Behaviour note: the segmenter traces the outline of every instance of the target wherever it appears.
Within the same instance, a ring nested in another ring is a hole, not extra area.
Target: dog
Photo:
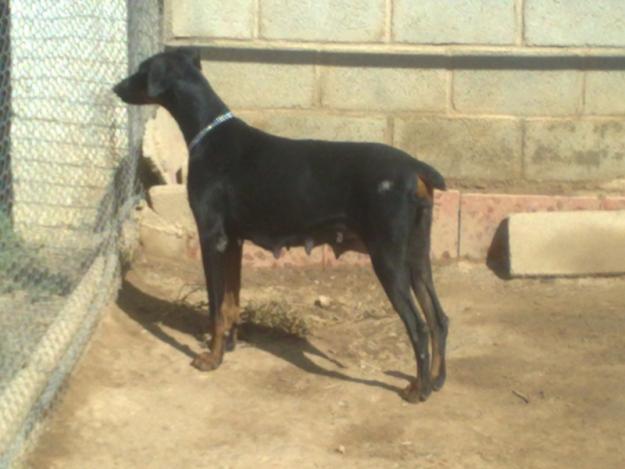
[[[187,143],[189,152],[187,191],[190,205],[197,227],[209,301],[210,331],[210,352],[201,353],[193,361],[193,366],[206,372],[221,365],[225,349],[234,346],[238,318],[242,249],[243,240],[248,240],[278,256],[284,247],[303,246],[308,253],[315,246],[329,244],[337,257],[349,250],[369,254],[375,273],[393,307],[404,323],[416,357],[417,375],[400,394],[409,402],[425,401],[433,390],[441,390],[446,378],[445,351],[449,323],[434,288],[430,259],[430,238],[434,189],[445,190],[445,179],[432,167],[395,148],[383,144],[289,139],[269,134],[252,127],[233,115],[202,74],[199,51],[191,48],[179,48],[156,54],[140,64],[137,71],[114,86],[113,92],[126,103],[137,105],[160,105],[167,109],[177,122]],[[410,290],[419,302],[425,320],[421,316]]]

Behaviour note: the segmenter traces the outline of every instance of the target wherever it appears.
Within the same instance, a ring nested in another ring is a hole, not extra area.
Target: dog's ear
[[[156,98],[165,92],[171,86],[172,82],[166,61],[160,60],[156,60],[151,65],[148,72],[147,83],[147,93],[149,97]]]
[[[177,50],[180,54],[185,56],[187,58],[193,63],[196,68],[201,69],[201,57],[199,49],[194,47],[182,47]]]

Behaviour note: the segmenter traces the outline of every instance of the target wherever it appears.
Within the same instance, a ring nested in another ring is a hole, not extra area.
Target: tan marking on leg
[[[199,355],[193,360],[192,365],[203,371],[209,371],[218,367],[223,360],[223,356],[226,346],[226,331],[232,335],[228,337],[229,347],[235,344],[231,341],[236,341],[236,325],[239,319],[240,311],[240,277],[241,269],[242,247],[235,243],[230,243],[225,254],[225,288],[224,297],[221,307],[221,313],[222,320],[215,320],[211,322],[210,329],[211,334],[210,347],[210,352],[205,352]]]
[[[408,402],[412,403],[416,403],[426,400],[420,396],[420,378],[418,377],[414,379],[403,389],[399,393],[402,398]]]
[[[424,289],[424,293],[421,298],[417,295],[416,295],[422,311],[428,325],[430,339],[431,359],[431,373],[433,380],[439,375],[441,362],[441,356],[439,344],[440,340],[440,331],[435,316],[434,307],[426,291]]]
[[[434,381],[440,375],[441,361],[441,355],[439,345],[439,340],[438,333],[431,332],[431,343],[432,357],[431,372]],[[437,326],[433,325],[431,328]]]
[[[217,319],[211,322],[211,331],[210,352],[205,352],[198,355],[193,360],[192,365],[196,368],[202,371],[210,371],[215,369],[222,363],[225,345],[224,336],[225,330],[223,321]]]
[[[237,326],[240,315],[240,299],[241,277],[242,245],[235,244],[227,251],[225,279],[225,295],[222,307],[223,316],[225,321],[225,329],[228,333],[228,348],[231,349],[236,345],[236,336]]]

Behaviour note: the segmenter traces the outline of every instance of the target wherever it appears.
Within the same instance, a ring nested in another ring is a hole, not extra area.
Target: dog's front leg
[[[240,314],[241,263],[242,261],[242,242],[230,242],[227,248],[225,263],[225,295],[222,307],[225,323],[225,329],[227,334],[227,338],[225,347],[227,351],[232,351],[236,347],[238,326]]]
[[[223,359],[225,344],[224,336],[226,326],[222,309],[222,305],[224,298],[226,277],[225,272],[225,253],[227,240],[222,233],[213,236],[207,235],[201,237],[200,244],[204,271],[209,300],[209,311],[211,330],[210,352],[201,353],[194,358],[192,365],[202,371],[209,371],[218,367]]]

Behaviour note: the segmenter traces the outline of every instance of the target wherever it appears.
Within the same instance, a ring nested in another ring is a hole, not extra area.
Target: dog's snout
[[[147,104],[149,103],[141,89],[138,89],[136,85],[136,79],[135,81],[132,76],[122,80],[113,87],[112,90],[123,102],[130,104]]]
[[[124,88],[125,86],[125,81],[127,80],[123,80],[113,86],[112,90],[118,97],[122,97]]]

